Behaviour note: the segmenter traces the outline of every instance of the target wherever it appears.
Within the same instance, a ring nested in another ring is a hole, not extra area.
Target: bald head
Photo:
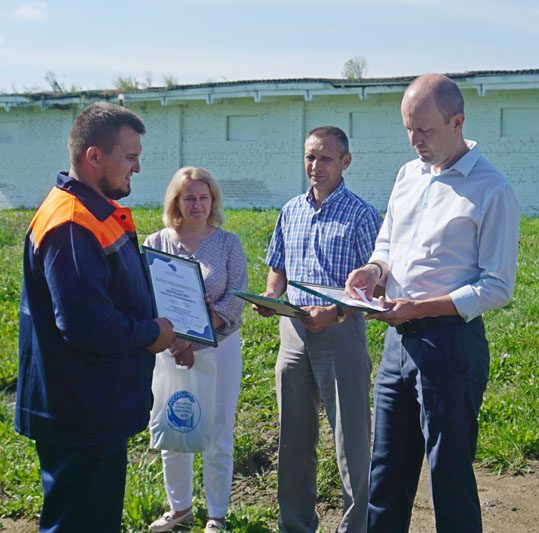
[[[464,120],[462,96],[456,84],[444,76],[437,74],[429,74],[418,78],[412,82],[405,92],[401,106],[403,124],[407,131],[410,143],[415,149],[421,161],[432,166],[438,171],[447,168],[467,152],[468,148],[463,136],[462,128]]]
[[[453,115],[464,114],[464,101],[460,90],[456,84],[446,76],[439,74],[427,74],[417,78],[409,85],[404,94],[402,106],[419,106],[433,100],[447,124]]]

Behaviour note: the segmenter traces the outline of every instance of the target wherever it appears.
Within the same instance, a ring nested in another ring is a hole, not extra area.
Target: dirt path
[[[520,476],[498,476],[482,469],[476,470],[476,475],[483,519],[484,533],[539,533],[539,462],[534,462],[532,466],[535,472]],[[428,473],[424,467],[422,474],[421,485],[414,506],[411,532],[416,533],[425,533],[434,531],[434,522],[428,482]]]
[[[539,460],[530,463],[534,472],[520,476],[497,476],[483,469],[476,469],[476,475],[482,511],[484,533],[539,533]],[[410,533],[435,533],[435,525],[428,481],[428,469],[424,464],[413,510]],[[334,530],[339,518],[338,510],[328,510],[322,518],[322,525],[321,532],[328,533]]]

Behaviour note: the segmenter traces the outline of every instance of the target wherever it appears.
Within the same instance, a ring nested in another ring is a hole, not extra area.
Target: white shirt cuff
[[[389,264],[389,254],[388,252],[380,251],[374,251],[369,259],[369,262],[378,261],[382,261],[387,264]]]
[[[453,301],[459,315],[467,322],[469,322],[481,314],[478,297],[473,289],[470,285],[466,285],[451,292],[449,295]]]

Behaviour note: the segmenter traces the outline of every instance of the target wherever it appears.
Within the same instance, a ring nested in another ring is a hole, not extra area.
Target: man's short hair
[[[89,106],[76,118],[71,130],[68,142],[68,147],[71,163],[76,164],[90,146],[95,146],[109,154],[114,148],[119,131],[125,125],[141,135],[145,133],[145,127],[141,119],[133,112],[123,107],[106,102],[97,102]]]
[[[451,118],[457,114],[464,114],[464,99],[460,90],[455,82],[445,76],[439,76],[435,83],[431,84],[429,88],[438,108],[442,115],[447,124]],[[421,77],[414,79],[405,92],[413,89],[421,83]]]
[[[349,153],[349,145],[348,138],[345,132],[341,129],[337,127],[333,126],[321,126],[313,129],[309,131],[306,137],[306,140],[312,136],[317,137],[315,138],[333,137],[336,139],[338,148],[341,155],[345,155]]]

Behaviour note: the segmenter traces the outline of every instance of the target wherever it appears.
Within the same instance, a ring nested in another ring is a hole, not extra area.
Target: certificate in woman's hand
[[[205,298],[205,290],[200,265],[195,261],[176,256],[144,246],[142,246],[142,252],[148,271],[152,290],[156,315],[170,320],[177,336],[208,345],[217,346],[216,336],[212,324],[210,310]]]

